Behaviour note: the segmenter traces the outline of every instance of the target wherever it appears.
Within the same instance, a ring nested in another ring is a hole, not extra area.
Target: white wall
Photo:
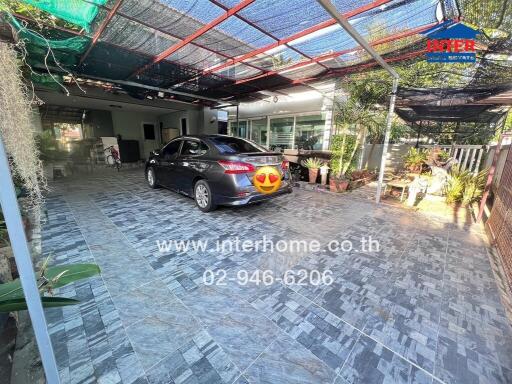
[[[202,111],[197,109],[193,109],[186,111],[180,111],[167,114],[159,116],[159,121],[162,122],[162,128],[173,128],[178,129],[181,135],[181,119],[186,117],[187,121],[187,129],[189,134],[211,133],[209,132],[204,132],[203,124],[204,126]]]
[[[217,134],[218,132],[217,109],[211,109],[207,107],[205,107],[202,111],[202,129],[201,133],[208,134]]]
[[[386,164],[385,168],[389,170],[398,170],[404,167],[404,157],[409,149],[415,145],[410,144],[389,144],[386,159]],[[363,168],[367,168],[371,170],[379,169],[380,165],[383,147],[383,144],[366,144],[364,148],[363,161]]]
[[[161,147],[161,140],[159,130],[159,118],[153,114],[147,114],[138,112],[120,111],[112,111],[112,118],[114,133],[114,135],[120,134],[124,140],[138,140],[140,153],[141,158],[148,158],[150,151]],[[150,123],[155,125],[155,140],[144,140],[143,123]]]
[[[276,115],[293,114],[307,112],[316,112],[321,111],[324,105],[324,97],[319,93],[314,91],[310,91],[290,96],[279,96],[276,103],[271,97],[263,101],[258,101],[250,103],[241,103],[239,106],[239,119],[243,119],[257,117],[262,117],[270,115]],[[234,120],[236,117],[236,107],[229,107],[228,110],[230,120]]]

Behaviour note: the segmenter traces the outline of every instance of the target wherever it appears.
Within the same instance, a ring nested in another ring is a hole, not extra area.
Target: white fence
[[[476,173],[482,166],[487,167],[486,163],[488,156],[486,147],[479,145],[445,145],[447,146],[436,146],[449,153],[451,157],[454,157],[464,170],[469,170]],[[386,169],[393,170],[399,170],[404,168],[404,158],[410,148],[415,146],[412,144],[390,144],[388,150],[386,161]],[[382,144],[365,144],[360,163],[363,168],[374,169],[379,169],[382,152]],[[435,147],[434,145],[420,145],[420,148],[427,150]]]
[[[501,149],[497,163],[496,167],[495,174],[493,181],[493,187],[497,187],[499,185],[506,161],[508,153],[512,145],[504,145]],[[489,168],[492,164],[493,159],[496,148],[496,146],[490,146],[487,156],[483,164],[483,169]]]
[[[460,166],[462,170],[468,170],[471,172],[475,173],[479,171],[481,162],[485,155],[487,151],[486,147],[479,145],[442,145],[438,146],[430,145],[420,145],[420,149],[428,150],[432,149],[436,147],[441,149],[449,153],[451,157],[455,159]]]

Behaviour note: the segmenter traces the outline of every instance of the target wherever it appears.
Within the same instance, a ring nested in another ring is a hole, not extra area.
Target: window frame
[[[167,143],[162,149],[161,152],[164,159],[171,158],[173,158],[170,156],[166,157],[166,148],[171,145],[178,141],[179,144],[178,149],[175,153],[174,159],[175,158],[176,158],[180,155],[182,146],[183,144],[183,140],[180,138],[176,138]]]
[[[210,147],[202,140],[195,138],[182,138],[181,141],[182,143],[179,150],[179,157],[198,157],[203,156],[209,152],[210,151]],[[202,144],[207,148],[205,152],[200,154],[192,155],[194,154],[185,154],[182,152],[186,141],[189,141],[198,142],[201,147],[201,143]]]

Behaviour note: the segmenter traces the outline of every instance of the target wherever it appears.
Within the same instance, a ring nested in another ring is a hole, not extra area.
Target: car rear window
[[[263,152],[267,149],[256,144],[240,138],[232,137],[211,137],[210,139],[218,150],[224,154],[235,154],[244,153]]]

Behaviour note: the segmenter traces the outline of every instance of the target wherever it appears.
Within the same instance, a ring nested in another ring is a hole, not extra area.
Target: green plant
[[[95,264],[74,264],[52,267],[47,267],[48,259],[46,259],[36,276],[43,307],[54,307],[78,304],[78,300],[60,297],[47,296],[52,294],[54,289],[61,287],[76,281],[96,275],[100,273],[100,268]],[[17,279],[11,282],[0,284],[0,312],[6,312],[26,310],[27,306],[20,280]]]
[[[468,205],[480,199],[483,193],[485,187],[487,176],[487,170],[483,170],[475,175],[471,175],[466,181],[465,188],[462,197],[462,205]]]
[[[318,169],[323,165],[323,161],[317,158],[309,158],[307,159],[301,163],[303,166],[309,169]]]
[[[466,180],[470,175],[468,171],[461,171],[458,166],[454,166],[450,172],[445,188],[446,201],[449,205],[461,201],[464,191]]]
[[[413,147],[412,146],[404,157],[404,162],[406,167],[412,172],[421,172],[422,167],[427,159],[427,153],[416,148]]]
[[[457,166],[453,166],[450,172],[448,180],[445,188],[446,202],[450,204],[457,203],[461,203],[464,205],[468,205],[477,200],[482,196],[485,185],[487,174],[487,170],[483,170],[476,174],[473,174],[468,171],[463,171]]]
[[[450,154],[447,152],[443,150],[441,150],[438,154],[438,158],[440,161],[445,162],[450,158]]]
[[[347,172],[352,165],[357,148],[359,144],[358,137],[345,133],[331,136],[331,150],[330,169],[331,167],[333,177],[339,179],[345,178]]]

